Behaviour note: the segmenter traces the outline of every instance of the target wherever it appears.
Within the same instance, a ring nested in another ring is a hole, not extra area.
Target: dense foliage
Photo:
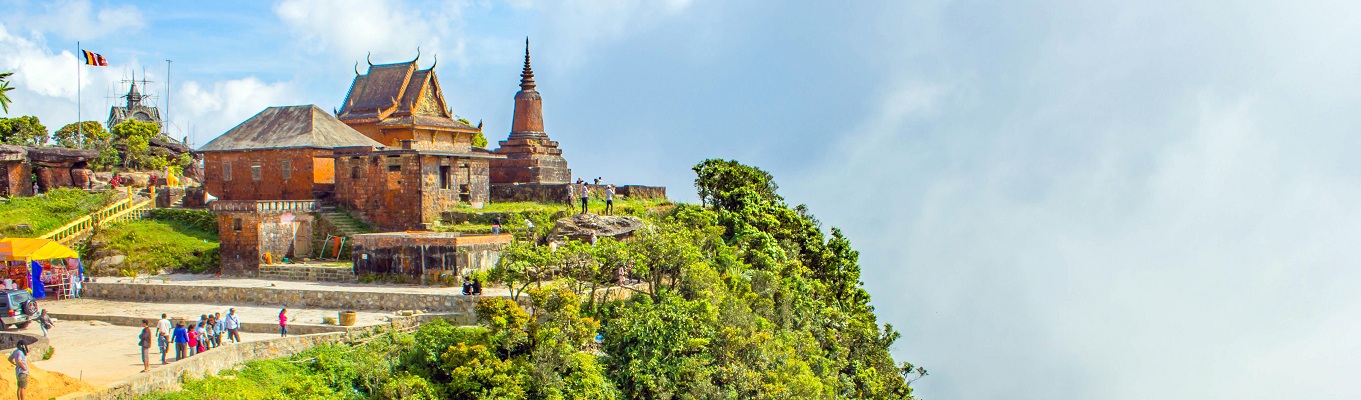
[[[190,382],[185,393],[157,396],[164,399],[221,397],[247,399],[274,398],[642,399],[751,399],[911,398],[908,378],[926,373],[907,363],[896,364],[888,351],[899,335],[892,327],[879,325],[859,280],[858,255],[836,228],[829,239],[805,208],[785,206],[769,173],[731,161],[711,160],[696,166],[698,188],[706,206],[681,205],[648,216],[648,227],[626,240],[601,239],[594,245],[575,241],[554,247],[519,242],[506,249],[490,278],[513,289],[513,298],[483,298],[476,307],[478,327],[457,327],[438,322],[422,326],[414,336],[394,335],[357,348],[325,346],[291,359],[255,362],[232,378]],[[218,381],[233,390],[213,389]]]
[[[88,193],[78,189],[66,188],[59,188],[31,197],[15,197],[0,201],[0,237],[35,237],[62,226],[79,217],[102,208],[112,201],[111,193]]]
[[[26,146],[40,146],[46,143],[49,137],[48,129],[34,116],[22,116],[13,118],[0,118],[0,144],[4,144]]]

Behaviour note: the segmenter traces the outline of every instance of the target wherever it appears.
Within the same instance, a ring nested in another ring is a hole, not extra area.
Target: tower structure
[[[491,183],[568,183],[571,178],[571,172],[556,141],[552,141],[545,132],[542,113],[542,96],[537,92],[530,57],[529,42],[526,38],[525,60],[521,76],[520,89],[515,96],[515,104],[511,131],[507,140],[499,142],[499,148],[494,152],[506,158],[491,160]]]
[[[130,119],[145,122],[150,122],[162,125],[161,115],[157,107],[148,105],[143,102],[150,96],[142,95],[138,88],[137,81],[134,76],[128,93],[121,97],[126,98],[126,102],[124,106],[117,106],[111,107],[109,117],[106,123],[107,127],[111,130],[117,124]],[[141,81],[145,84],[147,80]]]

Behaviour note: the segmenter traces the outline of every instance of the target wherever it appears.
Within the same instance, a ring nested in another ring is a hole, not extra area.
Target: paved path
[[[248,278],[220,278],[204,274],[168,274],[147,278],[136,278],[135,283],[178,285],[236,287],[272,287],[282,289],[294,289],[363,292],[457,295],[461,294],[461,287],[448,287],[393,284],[369,284],[258,279]],[[483,296],[505,296],[510,293],[504,288],[483,284]],[[135,281],[130,278],[99,277],[98,282],[119,282],[128,283]]]
[[[32,362],[36,367],[65,374],[98,387],[138,374],[142,368],[139,349],[136,345],[141,327],[115,326],[96,321],[57,321],[48,338],[54,351],[52,359]],[[270,339],[279,336],[271,334],[241,333],[242,341],[254,341]],[[161,367],[159,363],[159,348],[153,347],[153,369]],[[39,332],[37,326],[30,326],[29,331]],[[167,360],[173,363],[173,348]]]
[[[199,316],[211,312],[215,313],[220,312],[225,316],[230,308],[236,308],[240,320],[244,323],[277,323],[279,307],[249,306],[237,306],[217,304],[173,303],[146,303],[89,299],[72,299],[68,300],[40,302],[41,307],[51,313],[65,314],[134,316],[157,320],[163,312],[173,317],[184,317],[197,321]],[[337,317],[340,310],[298,309],[290,308],[289,312],[291,324],[323,324],[323,317]],[[358,312],[355,326],[363,326],[385,324],[391,313],[371,312]]]

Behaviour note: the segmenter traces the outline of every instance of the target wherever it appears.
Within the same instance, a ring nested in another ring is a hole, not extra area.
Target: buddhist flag
[[[94,66],[107,66],[107,60],[102,55],[89,51],[81,50],[84,54],[85,61],[85,65]]]

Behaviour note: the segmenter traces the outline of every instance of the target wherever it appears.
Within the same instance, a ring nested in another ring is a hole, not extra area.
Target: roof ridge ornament
[[[374,66],[373,62],[371,60],[371,51],[367,53],[366,60],[370,67]]]
[[[433,57],[434,57],[434,62],[430,68],[429,68],[432,72],[437,65],[438,63],[438,56],[436,52]]]
[[[420,59],[421,53],[419,45],[417,48],[417,54],[416,58],[412,61],[413,64],[417,62]]]
[[[354,71],[357,76],[362,74],[358,71],[358,62],[357,60],[354,67]]]

